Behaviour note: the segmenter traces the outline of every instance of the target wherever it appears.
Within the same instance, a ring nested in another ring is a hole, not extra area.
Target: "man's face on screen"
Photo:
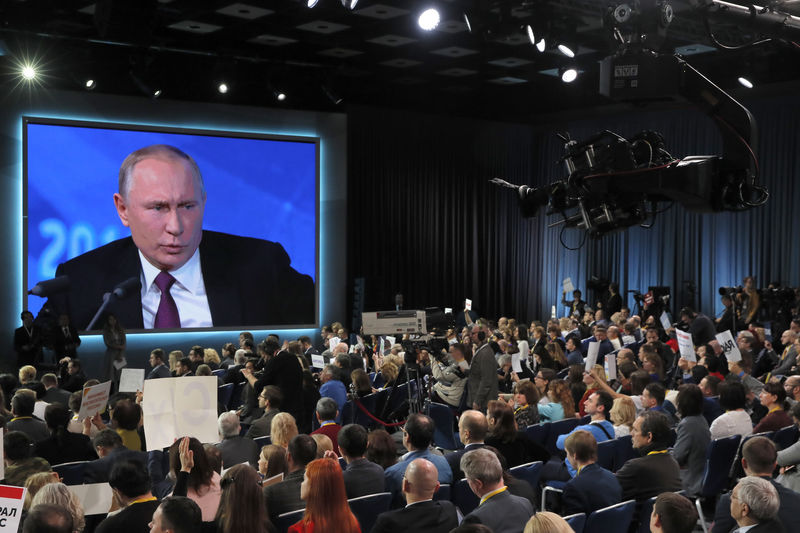
[[[205,198],[197,179],[193,176],[189,167],[182,160],[167,158],[148,158],[137,163],[133,169],[126,197],[116,194],[114,198],[119,217],[124,225],[130,228],[134,243],[151,264],[161,270],[171,271],[179,268],[191,258],[201,241]]]

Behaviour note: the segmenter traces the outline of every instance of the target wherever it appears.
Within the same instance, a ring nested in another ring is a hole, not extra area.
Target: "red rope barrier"
[[[394,423],[387,423],[383,421],[376,417],[365,408],[358,399],[353,399],[355,405],[364,413],[373,420],[386,427],[396,427],[404,425],[406,421],[404,420],[400,422]]]

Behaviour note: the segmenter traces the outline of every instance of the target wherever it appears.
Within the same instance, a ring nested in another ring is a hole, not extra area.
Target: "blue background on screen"
[[[288,253],[295,269],[316,279],[316,146],[313,138],[306,141],[249,138],[146,131],[141,131],[29,123],[27,127],[27,210],[28,216],[27,287],[54,276],[57,264],[116,239],[129,236],[129,230],[121,224],[113,204],[120,164],[130,152],[151,144],[172,144],[195,158],[203,175],[207,196],[204,223],[206,229],[280,242]],[[28,298],[28,308],[36,315],[43,302],[37,298]]]

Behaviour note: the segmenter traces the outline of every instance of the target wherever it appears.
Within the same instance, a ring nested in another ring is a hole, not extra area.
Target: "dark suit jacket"
[[[54,388],[48,389],[45,394],[42,398],[42,400],[48,403],[57,403],[67,407],[71,393],[68,391],[55,387]]]
[[[226,438],[215,446],[220,449],[223,463],[223,468],[227,469],[244,462],[249,462],[252,466],[258,462],[259,447],[251,438],[239,436],[234,437]]]
[[[18,417],[13,419],[6,424],[6,431],[20,431],[29,436],[34,443],[45,440],[51,436],[50,432],[45,423],[32,417]]]
[[[383,513],[379,515],[371,533],[405,533],[410,530],[419,533],[446,533],[458,526],[458,519],[456,507],[450,501],[430,501],[420,502],[404,508]]]
[[[364,458],[354,460],[348,464],[343,473],[347,497],[349,499],[376,493],[384,492],[385,488],[385,477],[383,467]]]
[[[253,421],[245,436],[253,439],[265,436],[270,436],[271,430],[271,424],[272,420],[280,411],[274,408],[267,411],[259,418]]]
[[[14,333],[14,348],[18,358],[17,361],[18,366],[31,365],[41,362],[42,356],[42,331],[40,327],[32,324],[30,337],[24,326],[16,329]],[[26,345],[30,347],[27,350],[22,348]]]
[[[465,446],[465,448],[451,452],[445,454],[445,458],[450,466],[453,474],[453,483],[454,483],[464,478],[464,475],[460,468],[460,460],[466,452],[482,447],[486,444],[480,443],[470,444]]]
[[[152,501],[142,502],[131,505],[121,511],[117,514],[107,518],[100,523],[95,531],[97,533],[149,533],[150,529],[148,525],[160,503],[157,499]]]
[[[564,515],[579,513],[584,513],[588,514],[596,510],[619,503],[622,496],[622,490],[614,474],[594,463],[583,468],[578,475],[572,479],[565,485],[562,497]]]
[[[303,469],[287,474],[282,482],[262,488],[271,521],[275,523],[280,514],[305,508],[305,503],[300,497],[300,486],[303,481],[305,469]]]
[[[153,368],[148,374],[145,379],[149,379],[166,378],[172,377],[169,368],[164,364],[162,364]]]
[[[67,432],[63,437],[63,441],[59,443],[54,435],[48,438],[35,444],[35,455],[44,458],[52,465],[78,461],[90,461],[97,458],[90,439],[86,435]]]
[[[256,396],[260,394],[263,387],[269,385],[275,385],[279,387],[283,395],[283,399],[281,403],[281,410],[290,413],[296,419],[298,427],[302,425],[303,407],[303,396],[301,392],[303,388],[303,370],[296,356],[283,350],[271,358],[266,364],[262,376],[256,383],[252,390]]]
[[[107,456],[91,461],[86,464],[84,471],[84,483],[88,484],[108,482],[110,473],[114,465],[118,462],[129,460],[137,460],[142,463],[145,467],[148,465],[148,458],[145,452],[129,450],[122,445],[112,450]]]
[[[51,338],[56,356],[60,358],[65,356],[76,357],[76,346],[80,345],[81,341],[76,328],[71,321],[68,327],[70,335],[68,340],[66,337],[61,326],[57,325],[52,329]],[[87,326],[91,317],[86,322]],[[102,294],[100,300],[102,303]],[[60,312],[55,314],[61,314]]]
[[[200,248],[200,261],[212,319],[214,326],[311,324],[315,322],[315,295],[314,284],[310,276],[302,275],[290,267],[290,259],[281,245],[273,242],[204,230]],[[55,276],[68,275],[70,280],[70,290],[66,293],[51,297],[45,305],[57,314],[67,313],[78,327],[86,327],[101,303],[103,294],[129,278],[139,278],[141,269],[138,249],[129,237],[115,241],[70,260],[58,266]],[[127,329],[143,329],[141,299],[134,296],[114,303],[109,309]]]
[[[495,495],[464,517],[463,523],[478,523],[486,525],[495,533],[522,533],[526,523],[534,513],[531,503],[526,499],[512,495],[510,491],[506,490]]]
[[[767,476],[761,476],[765,479],[769,480],[777,490],[780,501],[780,505],[777,518],[787,532],[793,532],[800,531],[800,513],[797,512],[800,507],[800,494],[792,490],[781,485]],[[730,513],[730,491],[720,496],[715,513],[712,533],[727,533],[738,526]],[[777,529],[769,530],[764,529],[763,531],[778,531]],[[757,526],[750,531],[758,530]]]
[[[679,471],[679,466],[673,457],[667,453],[648,455],[628,460],[615,474],[622,488],[622,502],[631,499],[642,500],[650,498],[664,492],[676,492],[682,490],[682,484]]]

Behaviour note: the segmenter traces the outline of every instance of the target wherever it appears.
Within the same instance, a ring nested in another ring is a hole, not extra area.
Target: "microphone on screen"
[[[27,294],[42,297],[48,297],[52,295],[63,293],[68,291],[70,287],[70,281],[68,275],[62,275],[52,279],[38,282],[33,288],[29,290]]]

